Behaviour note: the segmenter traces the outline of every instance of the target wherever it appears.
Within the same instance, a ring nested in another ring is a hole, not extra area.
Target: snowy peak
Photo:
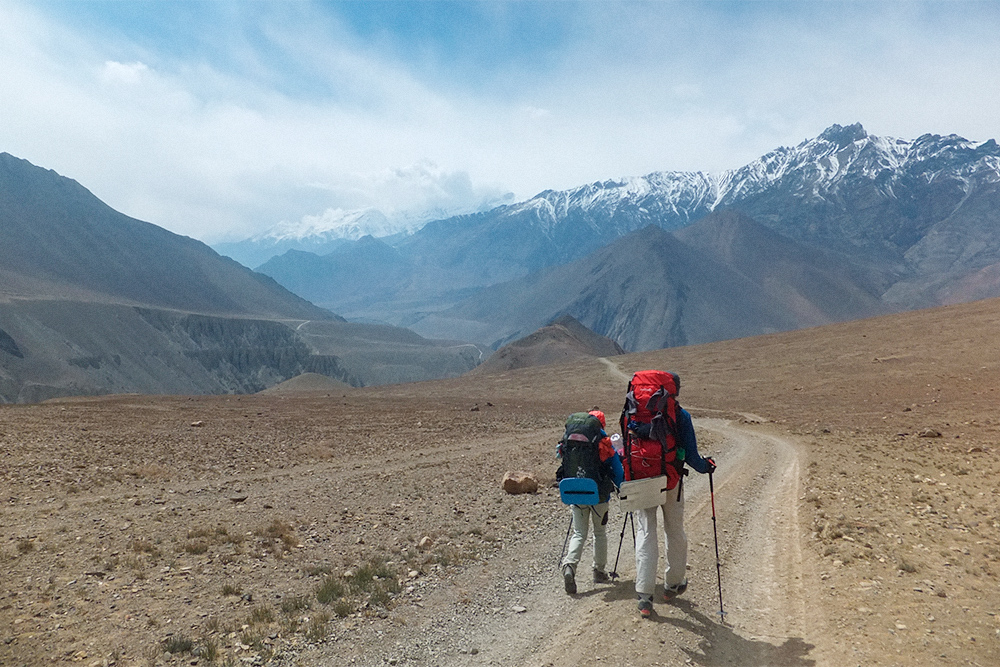
[[[561,235],[559,229],[569,225],[582,225],[601,238],[615,238],[652,224],[668,229],[681,228],[708,213],[717,193],[716,181],[711,175],[700,172],[655,172],[645,176],[595,182],[564,191],[546,190],[526,202],[506,207],[500,220],[522,220],[525,215],[534,216],[534,223],[551,238]]]
[[[860,123],[856,123],[847,127],[843,127],[837,124],[832,125],[819,135],[819,139],[838,145],[840,148],[844,148],[852,144],[865,139],[869,136]]]
[[[791,147],[780,147],[741,168],[720,173],[662,171],[639,177],[600,181],[561,191],[547,190],[524,202],[506,207],[497,223],[526,219],[553,239],[565,225],[582,225],[599,235],[620,236],[652,223],[668,230],[682,228],[718,208],[746,205],[760,198],[779,195],[803,202],[821,203],[839,199],[842,188],[873,188],[879,197],[895,198],[899,185],[917,178],[926,183],[947,173],[958,178],[981,177],[992,183],[1000,179],[1000,152],[995,141],[976,143],[957,136],[925,135],[912,141],[869,134],[860,123],[845,126],[832,125],[818,136]]]
[[[793,148],[779,148],[737,170],[725,173],[719,188],[719,199],[713,208],[733,204],[747,198],[759,195],[776,186],[790,191],[797,197],[822,198],[847,176],[859,172],[872,179],[884,170],[899,168],[909,147],[905,142],[881,139],[868,134],[859,123],[846,127],[833,125],[816,138],[805,141]]]
[[[394,211],[387,214],[376,208],[352,209],[330,208],[317,215],[307,215],[297,221],[284,221],[257,235],[241,241],[216,243],[213,247],[219,253],[230,257],[251,268],[260,266],[272,258],[290,250],[310,252],[321,255],[329,253],[347,243],[368,236],[379,238],[411,235],[421,229],[429,222],[492,209],[509,200],[513,195],[506,195],[484,200],[474,207],[429,208],[416,211]]]
[[[248,240],[254,243],[269,243],[307,242],[313,245],[336,240],[357,240],[365,236],[380,238],[413,233],[432,221],[487,211],[509,202],[512,197],[509,193],[502,196],[484,199],[475,205],[424,208],[417,210],[390,210],[386,212],[374,207],[349,210],[338,208],[329,208],[317,215],[307,215],[297,221],[284,221]]]
[[[381,211],[373,208],[350,211],[339,209],[328,209],[319,215],[303,217],[302,221],[294,222],[284,221],[251,239],[256,242],[273,241],[300,241],[309,237],[340,238],[355,240],[367,235],[384,236],[394,233],[395,227]]]
[[[783,193],[808,199],[827,199],[835,195],[846,181],[875,183],[880,191],[891,197],[895,183],[915,178],[928,182],[943,172],[955,174],[981,172],[999,174],[1000,151],[994,140],[978,143],[956,136],[924,135],[913,141],[875,136],[867,133],[860,124],[843,127],[835,124],[813,139],[807,140],[792,148],[779,148],[737,170],[721,175],[719,190],[720,197],[713,207],[738,204],[774,189],[780,189]]]

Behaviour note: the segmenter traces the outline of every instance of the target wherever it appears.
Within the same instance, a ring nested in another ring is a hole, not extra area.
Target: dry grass
[[[399,593],[401,588],[397,572],[381,559],[374,558],[346,571],[341,575],[331,575],[326,577],[317,589],[315,595],[320,604],[331,605],[335,614],[340,618],[355,612],[364,604],[376,607],[386,608],[390,606],[393,596]]]
[[[301,544],[291,524],[279,519],[274,519],[269,524],[259,527],[253,531],[256,536],[261,539],[262,546],[273,554],[275,558],[282,559],[285,554],[302,545]]]

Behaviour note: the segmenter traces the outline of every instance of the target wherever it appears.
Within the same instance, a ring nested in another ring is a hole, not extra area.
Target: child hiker
[[[566,443],[567,438],[574,440],[568,433],[559,445],[558,454],[563,460],[556,473],[557,481],[567,477],[589,477],[596,480],[598,488],[598,503],[591,505],[572,505],[572,536],[569,542],[569,548],[561,564],[565,590],[568,595],[577,593],[576,574],[591,523],[594,529],[593,578],[594,583],[604,583],[610,581],[606,571],[607,557],[607,542],[606,525],[608,521],[608,503],[612,489],[620,485],[623,478],[623,470],[620,459],[605,431],[606,421],[604,413],[595,407],[588,414],[600,422],[596,454],[583,452]]]

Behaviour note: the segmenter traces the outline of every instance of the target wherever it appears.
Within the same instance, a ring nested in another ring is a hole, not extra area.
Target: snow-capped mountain
[[[973,142],[956,135],[941,136],[928,134],[912,141],[869,135],[859,123],[847,127],[833,126],[814,139],[805,141],[793,148],[780,148],[737,170],[724,173],[719,180],[717,206],[732,205],[774,190],[809,200],[829,199],[836,196],[841,187],[858,180],[873,182],[883,196],[890,198],[896,196],[895,188],[913,178],[920,178],[926,185],[937,178],[957,176],[966,180],[981,177],[995,179],[1000,171],[1000,154],[995,141]]]
[[[787,236],[852,253],[861,250],[890,262],[902,262],[904,253],[942,213],[937,209],[947,201],[958,207],[969,193],[1000,180],[1000,150],[995,141],[975,142],[953,135],[924,135],[913,141],[869,135],[859,123],[844,127],[837,125],[793,147],[781,147],[740,168],[718,173],[663,171],[642,176],[597,182],[562,191],[547,190],[521,203],[485,202],[475,210],[438,210],[417,214],[395,213],[389,216],[373,208],[350,211],[335,209],[294,222],[284,222],[244,242],[215,245],[216,250],[254,267],[292,248],[325,255],[348,241],[368,235],[378,238],[414,234],[430,221],[440,222],[447,236],[466,237],[480,226],[498,240],[507,233],[536,235],[560,247],[539,265],[563,263],[652,223],[668,231],[682,228],[720,208],[738,208]],[[510,276],[505,270],[484,277],[487,283]],[[559,248],[568,244],[574,247],[569,256]],[[927,195],[936,199],[931,207]]]
[[[313,238],[319,238],[326,242],[336,239],[356,240],[364,236],[384,237],[403,231],[415,231],[420,225],[403,225],[393,222],[377,209],[373,208],[349,211],[338,209],[326,209],[321,215],[303,217],[302,221],[294,222],[284,221],[264,232],[254,236],[250,240],[260,243],[268,241],[276,243],[284,241],[301,241]]]
[[[709,174],[698,172],[657,172],[645,176],[593,183],[565,191],[546,191],[523,203],[508,207],[504,216],[515,217],[529,212],[537,216],[540,227],[554,232],[565,220],[581,216],[596,233],[606,234],[608,221],[619,236],[647,225],[652,220],[660,220],[659,225],[667,229],[683,227],[711,211],[718,193],[718,180]]]
[[[794,146],[775,149],[741,168],[721,173],[663,171],[632,178],[597,182],[564,191],[546,191],[526,201],[476,214],[432,221],[411,236],[390,242],[397,252],[395,271],[405,265],[405,276],[396,275],[393,294],[368,295],[358,284],[340,294],[336,285],[322,285],[325,276],[340,275],[354,251],[350,245],[323,259],[332,266],[305,268],[300,257],[277,258],[260,269],[287,286],[293,276],[298,293],[350,317],[384,318],[393,323],[409,322],[429,311],[439,311],[475,290],[577,260],[633,232],[654,225],[669,232],[688,227],[713,212],[734,209],[781,236],[880,271],[880,299],[894,310],[1000,295],[1000,148],[994,140],[974,142],[955,135],[925,135],[913,140],[877,137],[857,125],[830,127],[820,135]],[[585,322],[601,335],[609,334],[599,323]]]
[[[833,235],[845,233],[848,241],[862,242],[892,234],[892,230],[873,226],[871,216],[855,216],[861,207],[900,208],[891,218],[910,217],[919,225],[920,211],[911,210],[922,189],[954,189],[958,206],[967,194],[1000,181],[1000,150],[994,140],[975,142],[953,135],[925,135],[913,141],[869,135],[860,124],[845,127],[834,125],[818,136],[791,148],[781,147],[740,168],[719,173],[689,172],[655,172],[641,177],[599,182],[564,191],[545,191],[527,201],[506,208],[498,218],[519,219],[532,215],[539,230],[556,239],[561,225],[585,226],[595,234],[620,236],[651,223],[668,230],[684,227],[716,209],[734,207],[760,217],[791,237],[807,239],[818,231],[789,218],[781,225],[777,210],[824,208],[824,216],[839,208],[856,222],[842,225]]]
[[[717,208],[737,208],[787,236],[852,253],[861,252],[884,261],[900,262],[903,269],[915,261],[911,251],[933,228],[947,220],[976,224],[970,218],[981,218],[978,203],[984,197],[995,204],[1000,173],[1000,149],[994,140],[974,142],[955,135],[924,135],[912,141],[869,136],[860,125],[842,127],[834,125],[819,136],[791,148],[781,148],[736,171],[721,175]],[[991,204],[981,212],[998,210]]]

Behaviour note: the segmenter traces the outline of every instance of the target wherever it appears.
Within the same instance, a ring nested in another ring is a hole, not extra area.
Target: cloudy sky
[[[516,1],[433,1],[183,0],[0,0],[0,149],[75,179],[119,211],[208,242],[239,238],[331,209],[377,208],[391,215],[461,209],[511,193],[519,201],[546,189],[563,189],[593,181],[665,170],[718,171],[738,167],[767,151],[815,136],[831,124],[861,122],[870,133],[911,139],[925,133],[959,134],[976,141],[1000,137],[1000,86],[994,70],[1000,58],[1000,3],[950,0],[740,2]]]

